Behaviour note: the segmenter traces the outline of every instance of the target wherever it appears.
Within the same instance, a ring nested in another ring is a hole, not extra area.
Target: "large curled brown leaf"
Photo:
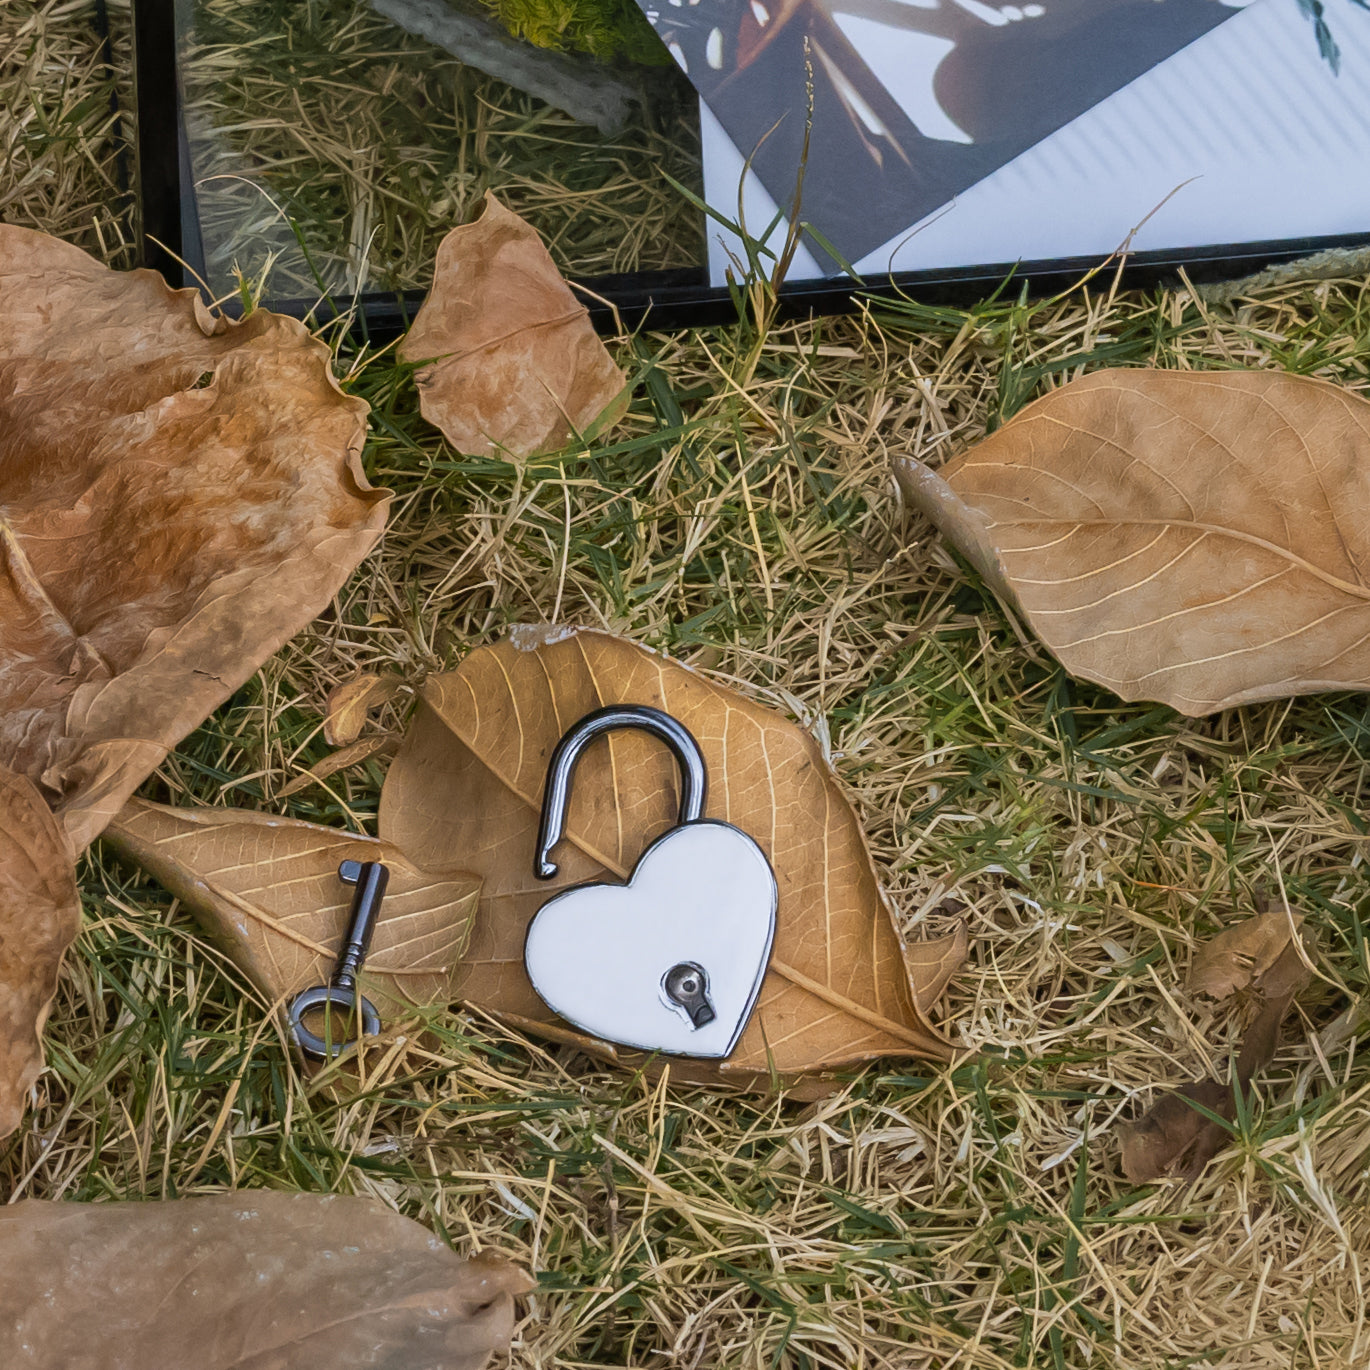
[[[52,813],[32,782],[0,766],[0,1138],[18,1126],[26,1094],[42,1068],[41,1030],[56,989],[61,956],[79,930],[80,910],[70,845]]]
[[[0,225],[0,764],[33,782],[56,813],[72,854],[87,845],[168,751],[326,605],[381,533],[389,496],[367,485],[359,461],[367,406],[344,395],[332,378],[328,351],[297,321],[259,311],[240,324],[209,317],[194,291],[171,291],[155,272],[114,273],[70,245],[27,230]],[[35,1016],[0,1025],[0,1095],[11,1098],[28,1076],[31,1043],[51,992],[52,928],[75,922],[48,919],[40,900],[29,918],[15,908],[1,924],[0,999]]]
[[[679,718],[700,742],[708,768],[708,815],[739,825],[760,844],[775,868],[780,893],[775,947],[756,1010],[733,1056],[718,1066],[687,1068],[690,1075],[757,1085],[892,1055],[948,1061],[955,1050],[919,1008],[920,994],[941,986],[965,950],[964,934],[916,946],[917,987],[871,864],[859,824],[812,736],[782,716],[650,651],[600,631],[521,630],[497,646],[473,651],[457,672],[428,679],[415,721],[381,793],[380,832],[421,863],[458,860],[483,879],[480,909],[457,992],[461,998],[514,1022],[618,1060],[628,1055],[579,1036],[546,1009],[523,972],[524,931],[537,908],[557,890],[586,881],[625,879],[647,843],[677,821],[676,765],[664,747],[639,733],[622,731],[592,745],[578,765],[558,878],[542,883],[532,876],[534,846],[548,757],[563,732],[586,713],[605,704],[651,704]]]
[[[463,453],[522,457],[560,447],[577,431],[586,431],[614,405],[626,403],[626,379],[596,335],[587,312],[561,276],[535,229],[487,192],[482,214],[474,222],[453,228],[438,247],[432,287],[399,351],[405,360],[430,363],[416,374],[421,412]]]
[[[78,850],[88,843],[171,748],[323,609],[382,532],[389,496],[368,486],[359,462],[367,405],[342,393],[333,379],[327,350],[293,319],[258,310],[241,323],[209,318],[194,291],[171,291],[155,272],[113,273],[75,247],[27,230],[0,225],[0,761],[41,785]]]
[[[375,839],[253,811],[172,808],[134,798],[107,828],[104,839],[182,900],[261,991],[273,1002],[327,980],[347,924],[352,891],[337,878],[342,860],[383,861],[391,874],[363,977],[365,991],[384,1018],[412,1007],[450,1003],[479,894],[480,880],[461,871],[430,872],[417,867],[393,846]]]
[[[509,1345],[514,1324],[514,1298],[533,1287],[525,1273],[497,1257],[460,1258],[424,1228],[369,1198],[254,1191],[158,1202],[60,1203],[31,1200],[0,1209],[0,1365],[28,1370],[298,1370],[305,1366],[368,1367],[372,1370],[480,1370]]]
[[[993,435],[935,473],[909,458],[894,463],[903,490],[1000,592],[1013,598],[1035,632],[1071,673],[1103,685],[1126,699],[1158,699],[1193,717],[1238,704],[1322,690],[1370,687],[1370,402],[1326,382],[1277,372],[1104,370],[1071,382],[1030,405]]]
[[[1198,950],[1190,976],[1190,987],[1220,999],[1249,987],[1255,991],[1255,1005],[1228,1083],[1203,1079],[1161,1096],[1143,1116],[1120,1127],[1123,1172],[1131,1182],[1146,1183],[1172,1174],[1193,1180],[1226,1143],[1229,1133],[1219,1118],[1231,1122],[1236,1115],[1236,1090],[1247,1091],[1257,1074],[1271,1062],[1278,1047],[1281,1024],[1309,975],[1296,931],[1302,918],[1283,909],[1261,913],[1231,926]]]

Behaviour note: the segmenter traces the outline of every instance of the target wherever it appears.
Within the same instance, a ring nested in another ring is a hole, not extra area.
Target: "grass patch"
[[[1079,371],[1102,365],[1282,368],[1369,390],[1370,289],[1343,279],[1208,307],[1187,289],[1134,296],[1101,290],[959,310],[883,303],[855,318],[618,339],[614,350],[642,382],[618,431],[522,467],[456,454],[419,418],[410,374],[387,356],[340,355],[347,386],[374,405],[366,468],[398,493],[392,528],[334,605],[177,750],[146,790],[161,800],[247,806],[370,831],[384,762],[374,761],[280,800],[282,788],[325,754],[320,714],[328,688],[362,668],[396,670],[413,686],[523,620],[601,625],[675,654],[796,716],[816,733],[849,788],[910,937],[969,921],[973,951],[944,1008],[954,1036],[979,1054],[954,1070],[888,1062],[854,1074],[830,1100],[807,1106],[620,1075],[457,1009],[399,1025],[358,1076],[336,1069],[303,1079],[266,1007],[161,891],[95,851],[83,866],[86,927],[62,978],[34,1109],[0,1154],[0,1175],[12,1195],[93,1199],[269,1187],[371,1193],[468,1251],[493,1247],[529,1264],[540,1276],[512,1361],[519,1366],[841,1367],[1314,1366],[1363,1364],[1370,1349],[1360,1288],[1369,1249],[1370,1072],[1357,1048],[1367,987],[1366,794],[1370,709],[1358,693],[1248,707],[1195,723],[1069,680],[900,502],[887,459],[905,451],[939,462]],[[1180,988],[1193,946],[1282,884],[1307,917],[1322,969],[1226,1149],[1195,1186],[1131,1186],[1120,1176],[1114,1131],[1163,1088],[1227,1066],[1239,1027]]]

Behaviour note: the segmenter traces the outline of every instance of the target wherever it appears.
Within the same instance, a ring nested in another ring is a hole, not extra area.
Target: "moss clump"
[[[482,0],[485,5],[512,35],[543,48],[586,53],[605,62],[622,60],[649,65],[668,65],[671,58],[635,0]]]

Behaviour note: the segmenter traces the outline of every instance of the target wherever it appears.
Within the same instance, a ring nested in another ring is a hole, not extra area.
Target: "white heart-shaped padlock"
[[[562,836],[572,771],[582,749],[599,734],[621,727],[645,728],[668,742],[681,765],[681,822],[647,848],[625,885],[589,884],[562,891],[540,908],[529,925],[524,964],[534,988],[551,1009],[584,1032],[606,1041],[646,1051],[709,1058],[728,1057],[745,1027],[761,988],[774,936],[778,895],[774,874],[763,852],[747,834],[727,823],[702,818],[707,778],[698,745],[682,724],[661,711],[642,706],[618,706],[592,712],[563,737],[549,765],[535,873],[545,880],[557,872],[547,856]]]

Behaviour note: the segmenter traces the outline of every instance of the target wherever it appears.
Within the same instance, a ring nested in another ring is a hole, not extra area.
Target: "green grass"
[[[2,1159],[22,1193],[94,1198],[261,1186],[374,1193],[469,1249],[491,1245],[533,1265],[540,1279],[516,1364],[769,1366],[998,1365],[1340,1363],[1356,1336],[1337,1283],[1314,1268],[1363,1253],[1365,1078],[1342,1024],[1366,993],[1365,898],[1359,879],[1368,705],[1354,694],[1261,706],[1194,723],[1069,680],[1040,650],[1021,642],[990,596],[899,508],[884,464],[890,452],[949,453],[1076,369],[1094,364],[1279,365],[1365,386],[1363,292],[1340,284],[1210,319],[1194,300],[1168,295],[940,310],[884,306],[865,319],[639,339],[618,345],[650,377],[617,433],[520,468],[454,453],[418,418],[410,374],[384,358],[361,364],[350,387],[375,405],[367,471],[398,493],[391,533],[327,615],[191,736],[146,789],[157,799],[261,807],[339,826],[373,825],[382,763],[342,773],[281,803],[274,795],[327,752],[319,727],[324,693],[358,667],[397,669],[413,684],[519,621],[549,616],[610,626],[718,672],[803,718],[828,740],[911,936],[969,919],[973,954],[946,1007],[953,1034],[982,1053],[954,1070],[877,1065],[813,1107],[651,1084],[454,1011],[430,1016],[422,1046],[392,1051],[365,1078],[302,1079],[260,1001],[156,889],[97,857],[86,865],[87,924],[55,1011],[39,1110]],[[1110,1134],[1161,1086],[1223,1066],[1241,1018],[1190,999],[1180,985],[1193,942],[1245,912],[1278,877],[1314,928],[1326,970],[1226,1150],[1194,1191],[1126,1185]],[[1341,1235],[1321,1210],[1310,1174],[1337,1205]],[[1308,1027],[1323,1034],[1325,1065],[1306,1043]]]

